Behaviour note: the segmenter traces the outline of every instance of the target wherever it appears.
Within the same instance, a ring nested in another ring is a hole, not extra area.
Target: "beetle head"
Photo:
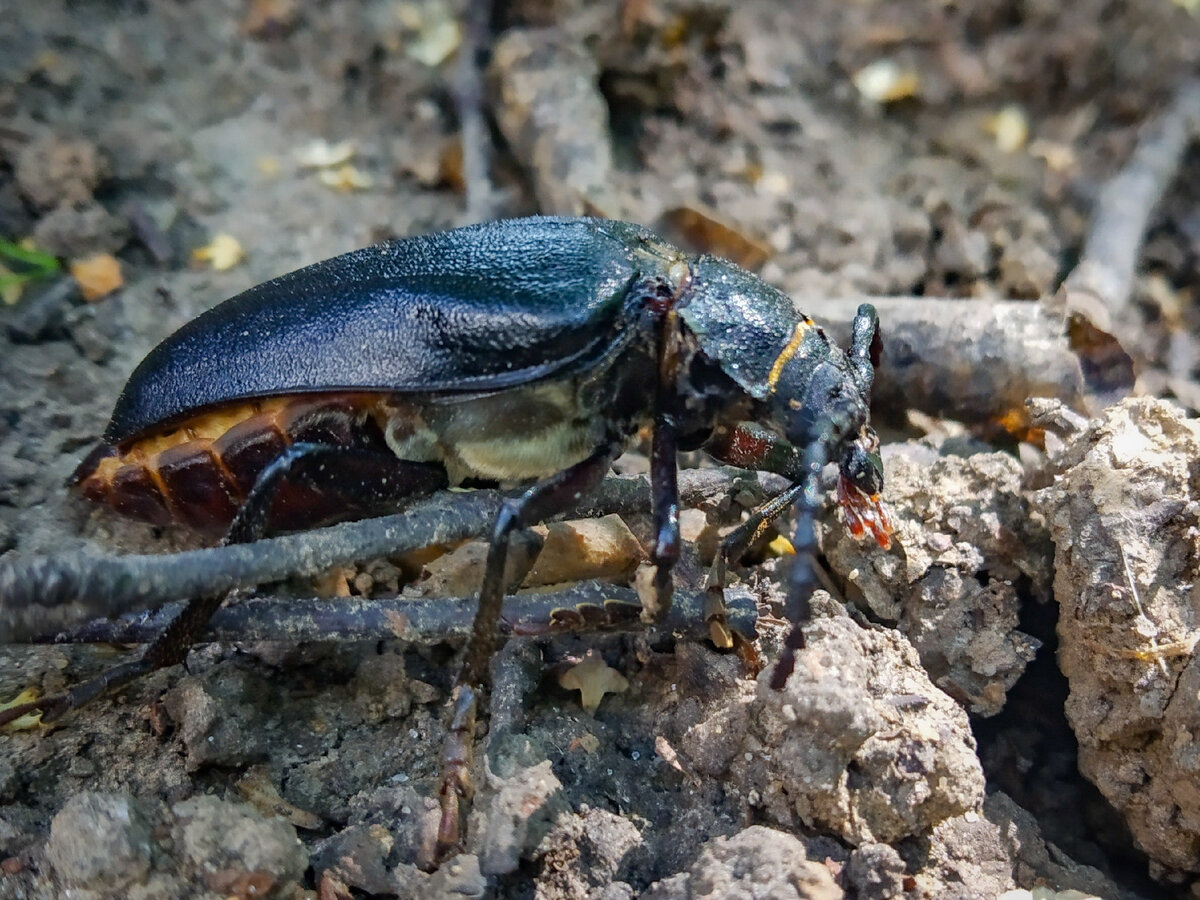
[[[881,547],[888,548],[893,527],[882,501],[883,469],[877,435],[869,424],[869,407],[865,393],[834,357],[816,367],[799,397],[794,396],[787,401],[785,433],[789,441],[799,448],[817,447],[820,451],[811,457],[822,463],[832,461],[839,465],[838,501],[844,512],[848,529],[854,537],[862,537],[869,533]]]

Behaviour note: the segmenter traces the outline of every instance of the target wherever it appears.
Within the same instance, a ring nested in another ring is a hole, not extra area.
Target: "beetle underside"
[[[130,517],[158,525],[177,523],[207,535],[223,534],[251,493],[263,471],[289,448],[304,443],[347,450],[344,460],[322,472],[295,473],[276,487],[267,519],[267,531],[294,530],[379,513],[430,489],[467,482],[511,485],[546,477],[580,462],[606,441],[620,440],[648,421],[648,411],[633,409],[628,366],[604,366],[582,375],[491,393],[438,396],[409,396],[362,392],[274,397],[235,403],[196,415],[176,427],[117,445],[101,444],[78,468],[72,480],[85,497]],[[423,491],[413,484],[408,464],[440,469],[443,478],[422,480]],[[609,412],[598,416],[597,405]]]

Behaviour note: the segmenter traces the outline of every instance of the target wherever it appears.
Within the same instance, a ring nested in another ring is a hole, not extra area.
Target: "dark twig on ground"
[[[1200,134],[1200,79],[1184,82],[1165,112],[1145,128],[1131,157],[1122,170],[1103,186],[1096,199],[1089,230],[1080,262],[1064,281],[1059,298],[1068,311],[1079,309],[1100,329],[1110,330],[1109,317],[1117,319],[1130,298],[1138,258],[1151,213],[1174,178],[1186,149]]]
[[[422,644],[464,639],[470,634],[477,602],[474,597],[308,598],[259,598],[231,602],[214,615],[201,639],[205,641],[246,641],[367,640],[395,638]],[[505,599],[504,622],[507,630],[518,632],[602,629],[616,631],[640,628],[641,604],[634,589],[590,581],[556,592],[513,595]],[[153,612],[129,614],[115,620],[96,620],[51,638],[56,643],[147,643],[154,640],[183,607],[183,602],[172,602]],[[708,636],[704,592],[676,590],[669,614],[661,626],[665,630],[702,638]],[[743,591],[730,590],[727,599],[727,621],[734,630],[747,637],[753,636],[757,612],[752,596]],[[555,612],[560,610],[581,611],[576,623]]]
[[[443,492],[412,506],[403,513],[245,544],[163,555],[97,556],[79,553],[53,557],[10,557],[0,560],[0,643],[19,642],[40,634],[55,633],[96,617],[110,617],[180,599],[216,594],[295,576],[311,576],[335,567],[439,544],[448,544],[482,536],[491,528],[504,495],[499,491]],[[735,494],[747,505],[758,504],[772,491],[783,489],[783,479],[732,469],[700,469],[680,473],[680,495],[684,506],[709,506]],[[650,508],[649,482],[645,477],[612,477],[592,496],[584,499],[567,517],[643,512]]]

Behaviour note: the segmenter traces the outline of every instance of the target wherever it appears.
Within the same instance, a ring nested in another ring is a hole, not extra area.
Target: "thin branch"
[[[438,544],[450,544],[484,535],[490,529],[504,496],[500,491],[442,492],[418,503],[403,513],[245,544],[162,555],[99,556],[85,553],[50,556],[0,558],[0,643],[20,642],[38,634],[54,633],[96,617],[111,617],[175,600],[216,594],[295,576],[313,576],[331,568]],[[783,479],[734,469],[703,469],[680,473],[681,501],[688,506],[706,506],[743,492],[751,504],[784,487]],[[650,505],[649,482],[645,477],[608,477],[594,496],[583,499],[567,516],[581,517],[646,511]]]
[[[1138,258],[1151,213],[1174,178],[1187,148],[1200,134],[1200,81],[1188,80],[1178,90],[1171,104],[1158,119],[1145,128],[1132,155],[1122,170],[1104,185],[1096,199],[1091,222],[1080,262],[1065,280],[1062,291],[1069,309],[1083,304],[1098,328],[1109,330],[1111,324],[1097,316],[1096,304],[1114,318],[1118,317],[1131,295]]]
[[[348,597],[340,598],[255,598],[232,602],[215,613],[200,641],[276,641],[401,639],[420,644],[465,640],[472,628],[476,598],[376,598]],[[514,595],[505,599],[503,624],[508,632],[524,634],[590,630],[620,631],[640,628],[641,604],[634,589],[590,581],[557,592]],[[98,619],[51,638],[54,643],[147,643],[154,640],[183,607],[183,601],[170,603],[155,611],[128,614],[116,620]],[[708,636],[704,592],[677,590],[668,616],[660,627],[670,632],[699,637]],[[734,630],[748,638],[753,637],[757,615],[754,599],[747,591],[727,591],[727,621]]]
[[[461,42],[452,82],[452,91],[458,116],[462,159],[462,173],[466,197],[464,225],[490,220],[495,217],[496,195],[489,173],[491,140],[484,117],[484,102],[483,77],[479,56],[481,49],[490,44],[491,0],[470,0],[464,13]]]

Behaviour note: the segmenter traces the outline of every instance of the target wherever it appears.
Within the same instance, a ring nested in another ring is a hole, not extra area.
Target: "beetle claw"
[[[477,693],[470,685],[460,684],[455,689],[452,699],[451,721],[442,749],[439,791],[440,815],[436,850],[439,862],[462,848],[462,808],[470,803],[474,790],[470,771],[473,761],[473,745],[477,704]]]

